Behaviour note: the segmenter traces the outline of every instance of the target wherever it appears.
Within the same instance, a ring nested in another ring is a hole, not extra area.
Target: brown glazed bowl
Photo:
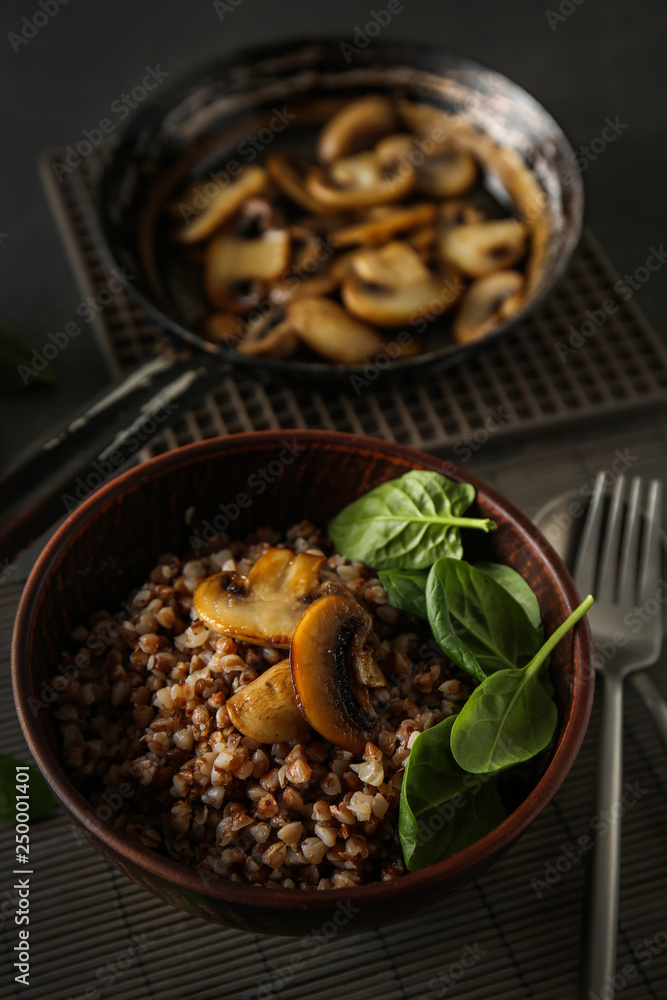
[[[357,930],[407,917],[478,876],[515,842],[545,807],[568,774],[584,736],[593,697],[592,639],[585,620],[553,652],[551,667],[560,717],[552,751],[540,762],[533,786],[500,826],[468,848],[445,861],[389,882],[331,891],[273,890],[216,879],[204,881],[196,871],[139,845],[103,822],[71,781],[61,763],[60,740],[48,708],[38,708],[44,682],[55,672],[62,649],[71,648],[70,632],[102,607],[112,612],[145,577],[161,552],[186,553],[194,527],[214,523],[224,507],[234,520],[229,532],[239,538],[258,525],[269,524],[281,529],[303,518],[325,523],[350,501],[382,482],[418,468],[437,471],[477,487],[476,516],[491,517],[499,526],[488,538],[484,555],[515,567],[537,593],[547,634],[551,633],[580,602],[567,570],[546,540],[521,513],[487,486],[445,461],[407,448],[354,435],[299,430],[256,432],[208,440],[166,453],[116,478],[81,504],[49,541],[30,576],[21,601],[14,634],[12,667],[15,699],[22,728],[34,758],[58,799],[100,853],[137,883],[170,904],[203,918],[257,933],[303,934],[340,916],[340,906],[350,905],[347,929]],[[264,469],[273,481],[263,492],[248,487],[260,480],[252,474]],[[250,507],[234,504],[240,493],[253,493]],[[278,459],[286,447],[294,458],[290,465]]]

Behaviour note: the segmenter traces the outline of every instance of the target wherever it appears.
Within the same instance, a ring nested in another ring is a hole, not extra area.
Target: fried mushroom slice
[[[193,606],[197,617],[215,631],[248,643],[288,648],[294,627],[311,601],[320,590],[319,570],[326,558],[305,553],[296,554],[289,549],[269,548],[253,565],[248,575],[246,585],[234,578],[229,584],[228,574],[219,573],[207,578],[195,590]]]
[[[314,168],[308,173],[305,184],[309,194],[331,211],[341,211],[397,202],[407,196],[414,188],[416,176],[414,168],[409,165],[384,164],[375,153],[367,151],[338,160],[326,168]]]
[[[214,343],[227,347],[233,347],[238,340],[241,333],[239,321],[238,317],[231,313],[227,312],[218,312],[210,315],[203,321],[202,328],[205,336]]]
[[[344,303],[351,312],[370,322],[381,326],[394,327],[403,325],[416,315],[426,311],[433,316],[445,310],[454,300],[448,295],[443,295],[441,284],[423,262],[415,249],[402,241],[393,241],[378,249],[363,249],[355,253],[351,260],[352,275],[344,278],[341,292]]]
[[[274,153],[267,158],[266,169],[271,179],[277,186],[291,201],[310,212],[318,216],[331,210],[306,189],[306,178],[310,169],[309,165],[299,157],[285,153]]]
[[[500,323],[508,319],[520,309],[524,301],[525,293],[525,278],[520,272],[513,270],[501,270],[479,278],[472,283],[465,293],[453,323],[454,338],[460,343],[468,343],[486,336]]]
[[[254,238],[243,238],[230,231],[224,231],[210,241],[207,247],[205,263],[204,283],[207,296],[212,303],[222,309],[235,309],[240,312],[252,309],[263,296],[265,282],[280,276],[289,266],[290,235],[287,229],[269,229]],[[245,303],[237,288],[245,284],[250,286],[252,293],[246,295]]]
[[[440,243],[440,250],[444,259],[471,277],[480,277],[493,271],[513,266],[521,260],[527,251],[528,226],[517,219],[508,218],[496,220],[490,220],[453,227],[444,231]]]
[[[379,158],[386,163],[398,160],[403,164],[412,165],[416,172],[416,189],[419,193],[435,199],[456,198],[467,192],[475,185],[478,175],[477,163],[472,155],[454,144],[448,137],[437,143],[430,134],[423,136],[401,133],[387,136],[376,145],[375,151]]]
[[[331,118],[321,131],[317,145],[317,155],[320,162],[326,164],[371,147],[380,138],[396,128],[396,115],[393,104],[388,98],[380,95],[369,95],[350,102]]]
[[[424,226],[435,219],[437,211],[436,205],[432,203],[420,203],[407,206],[380,206],[370,209],[365,218],[356,223],[332,230],[330,239],[334,245],[345,246],[361,243],[366,244],[378,244],[401,232]]]
[[[265,744],[305,739],[310,733],[310,727],[298,706],[292,681],[289,659],[286,658],[272,666],[252,681],[242,687],[225,703],[233,725],[246,736]]]
[[[370,699],[368,687],[359,682],[358,675],[368,674],[367,665],[355,668],[355,661],[366,654],[366,644],[372,628],[372,617],[350,594],[330,594],[319,598],[311,604],[295,627],[290,648],[290,664],[297,705],[314,730],[339,747],[358,753],[362,753],[366,743],[377,737],[378,721]]]
[[[231,218],[245,200],[262,192],[268,181],[267,171],[256,165],[249,165],[242,168],[237,177],[217,192],[212,198],[208,199],[206,206],[196,217],[179,228],[174,235],[176,241],[183,244],[192,244],[206,239]]]
[[[351,315],[337,303],[324,297],[316,296],[300,298],[289,303],[286,310],[288,320],[303,342],[312,350],[323,357],[344,364],[359,364],[377,355],[382,347],[382,340],[377,332]]]

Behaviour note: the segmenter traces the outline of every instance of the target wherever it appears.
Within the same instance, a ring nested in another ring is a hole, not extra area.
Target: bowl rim
[[[332,451],[371,450],[390,459],[399,459],[415,467],[430,469],[472,484],[481,494],[509,515],[521,541],[533,548],[537,545],[571,611],[581,602],[567,568],[548,541],[523,513],[489,486],[446,460],[405,446],[355,434],[297,428],[240,433],[208,439],[173,449],[126,471],[97,490],[70,513],[45,546],[27,580],[17,612],[11,648],[11,672],[15,705],[21,728],[33,758],[68,813],[114,855],[152,875],[192,893],[231,904],[256,905],[268,912],[293,908],[327,911],[338,898],[370,904],[391,898],[397,901],[435,883],[463,884],[488,862],[508,849],[544,809],[569,773],[583,740],[592,707],[595,672],[586,666],[593,663],[593,642],[587,619],[581,620],[573,636],[573,651],[580,670],[573,676],[570,718],[546,767],[532,791],[498,827],[462,851],[445,860],[388,882],[378,882],[327,892],[305,892],[294,889],[267,889],[220,878],[204,881],[197,870],[141,846],[100,819],[53,755],[37,719],[28,709],[32,619],[51,568],[79,527],[95,517],[98,510],[165,467],[185,469],[190,462],[225,453],[284,442],[286,435]]]
[[[587,201],[585,195],[584,176],[576,160],[573,144],[564,128],[533,94],[503,72],[453,48],[416,41],[377,41],[372,39],[363,52],[402,52],[406,61],[437,59],[452,62],[454,68],[471,70],[499,78],[512,92],[535,111],[558,139],[568,159],[568,171],[575,209],[566,239],[570,245],[559,265],[551,270],[540,293],[507,319],[500,322],[483,338],[462,344],[453,343],[406,358],[392,358],[387,366],[374,365],[375,358],[370,360],[379,375],[414,377],[421,369],[436,365],[440,371],[457,364],[501,336],[506,335],[536,312],[551,296],[567,273],[582,242]],[[119,135],[119,140],[105,165],[94,194],[94,201],[101,252],[110,268],[124,266],[117,256],[112,225],[108,213],[110,177],[114,163],[134,134],[169,97],[179,93],[179,102],[209,75],[221,68],[256,64],[259,60],[284,57],[297,51],[329,47],[354,40],[320,36],[314,39],[298,37],[230,50],[219,57],[211,58],[179,75],[164,91],[157,94],[131,115]],[[165,312],[148,294],[131,282],[127,292],[160,328],[246,374],[261,371],[276,378],[313,377],[324,383],[339,382],[342,378],[363,377],[369,362],[351,365],[321,361],[296,361],[248,356],[214,342]]]

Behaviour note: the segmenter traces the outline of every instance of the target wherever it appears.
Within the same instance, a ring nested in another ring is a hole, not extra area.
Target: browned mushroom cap
[[[524,300],[525,279],[521,273],[513,270],[503,270],[491,273],[474,281],[465,293],[453,324],[454,336],[459,343],[466,343],[484,337],[500,322],[507,319],[521,308]]]
[[[376,141],[396,127],[396,116],[393,105],[387,98],[379,95],[370,95],[350,102],[337,113],[323,128],[320,134],[317,146],[317,154],[320,162],[327,164],[373,146]]]
[[[344,303],[351,312],[377,325],[393,327],[409,322],[414,315],[428,309],[431,316],[443,311],[451,304],[441,285],[425,265],[416,251],[404,241],[393,241],[378,249],[365,249],[357,251],[352,258],[351,265],[354,273],[343,280],[342,295]]]
[[[276,318],[271,312],[250,321],[245,326],[241,339],[236,345],[236,349],[239,353],[249,356],[283,359],[292,355],[298,347],[298,339],[294,330],[288,321],[284,319],[276,322]]]
[[[366,742],[374,740],[377,734],[378,722],[366,687],[359,683],[354,665],[355,659],[363,654],[372,626],[372,618],[351,595],[331,594],[318,599],[309,606],[294,630],[290,651],[291,672],[298,706],[314,730],[338,746],[356,753],[362,753]]]
[[[259,166],[250,165],[241,169],[237,177],[219,190],[197,217],[188,222],[176,231],[174,238],[180,243],[191,244],[206,239],[232,216],[246,199],[260,193],[268,182],[267,172]]]
[[[453,227],[444,231],[442,237],[440,247],[443,258],[471,277],[480,277],[495,270],[512,266],[521,260],[526,251],[528,230],[526,224],[515,219],[491,220]]]
[[[340,305],[327,298],[316,296],[300,298],[289,303],[286,310],[288,320],[303,342],[314,351],[324,357],[343,364],[357,364],[368,360],[378,354],[383,345],[379,335],[371,328],[346,312]]]
[[[240,688],[225,704],[233,725],[246,736],[265,744],[305,739],[310,734],[310,727],[298,707],[292,680],[289,659],[285,659],[272,666],[254,680]]]
[[[310,169],[309,165],[296,156],[284,153],[274,153],[267,158],[266,168],[270,177],[285,195],[298,205],[317,215],[331,211],[327,206],[320,203],[318,199],[306,189],[305,180]]]
[[[421,203],[413,205],[396,207],[380,206],[370,209],[365,218],[359,222],[331,231],[330,238],[335,245],[344,246],[360,243],[373,244],[381,243],[397,233],[425,225],[435,218],[437,209],[434,203]]]
[[[293,629],[310,600],[319,591],[319,568],[325,561],[324,557],[302,553],[296,554],[288,549],[269,548],[255,563],[248,574],[245,592],[235,579],[230,587],[224,585],[228,574],[216,574],[203,581],[195,591],[193,605],[197,616],[214,630],[249,643],[288,648]]]
[[[408,164],[398,166],[384,165],[374,152],[363,152],[336,161],[327,168],[314,168],[306,176],[306,187],[310,195],[332,211],[361,208],[394,202],[402,199],[411,192],[415,184],[415,170]]]
[[[222,309],[233,308],[240,311],[252,309],[262,297],[263,282],[276,278],[287,269],[289,262],[290,235],[288,230],[279,229],[265,231],[255,238],[245,239],[225,231],[213,239],[207,246],[204,278],[205,290],[210,301]],[[245,282],[251,283],[252,293],[243,301],[236,286]]]

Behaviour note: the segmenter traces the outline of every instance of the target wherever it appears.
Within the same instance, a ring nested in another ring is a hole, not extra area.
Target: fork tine
[[[640,525],[639,504],[642,482],[640,477],[635,477],[632,481],[630,490],[620,562],[620,574],[618,604],[629,609],[635,602],[635,590],[638,561],[639,529]]]
[[[649,486],[649,491],[647,503],[645,529],[642,548],[638,588],[638,597],[640,602],[644,603],[650,598],[656,597],[661,568],[662,556],[661,544],[662,492],[662,483],[657,480],[652,480]]]
[[[617,575],[617,564],[619,556],[621,532],[623,521],[623,500],[625,484],[624,476],[619,476],[615,482],[612,494],[611,506],[604,534],[603,547],[601,555],[598,587],[595,596],[598,601],[615,602],[615,595]]]
[[[584,595],[593,592],[594,588],[598,549],[602,523],[605,473],[598,473],[585,522],[581,540],[573,573],[574,580],[580,593]]]

